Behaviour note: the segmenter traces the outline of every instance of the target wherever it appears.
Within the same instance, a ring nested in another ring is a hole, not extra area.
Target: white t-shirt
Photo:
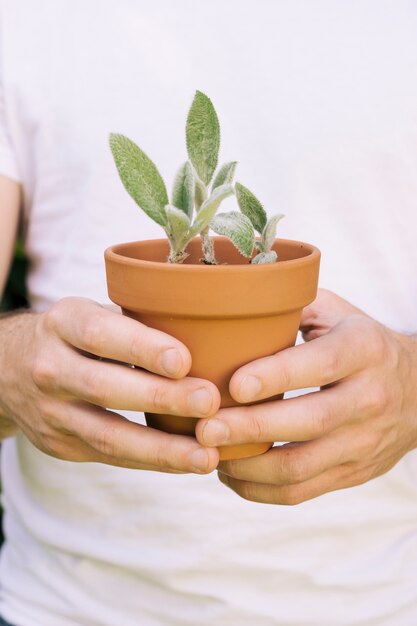
[[[161,229],[142,214],[121,186],[106,142],[110,130],[130,136],[151,156],[170,185],[177,167],[185,158],[184,119],[196,88],[208,93],[216,106],[222,127],[222,161],[239,160],[238,180],[252,188],[270,212],[284,212],[287,217],[279,226],[281,236],[314,242],[322,251],[321,285],[335,291],[392,328],[406,332],[417,331],[417,4],[410,1],[211,0],[205,3],[188,0],[2,0],[1,5],[1,103],[0,172],[23,182],[27,228],[26,248],[32,264],[28,285],[33,308],[41,312],[63,296],[80,295],[107,303],[103,250],[112,243],[163,236]],[[21,435],[4,443],[2,458],[6,541],[1,560],[1,613],[16,626],[354,626],[409,626],[417,623],[417,452],[407,454],[389,473],[364,485],[330,494],[295,507],[261,505],[242,500],[212,476],[179,476],[60,461],[41,453]]]

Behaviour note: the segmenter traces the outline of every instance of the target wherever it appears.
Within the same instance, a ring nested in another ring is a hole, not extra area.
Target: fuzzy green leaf
[[[166,215],[167,221],[165,228],[168,237],[175,252],[179,252],[186,244],[188,242],[189,236],[190,218],[180,209],[171,205],[166,205],[164,210]]]
[[[269,219],[263,231],[262,236],[262,244],[263,252],[269,252],[275,240],[276,236],[276,230],[278,222],[284,217],[284,214],[277,214]]]
[[[240,210],[249,218],[254,227],[257,232],[262,233],[267,221],[267,215],[261,203],[251,191],[241,184],[237,182],[235,186],[236,194]]]
[[[195,177],[193,168],[189,160],[182,165],[177,174],[174,183],[172,197],[172,204],[176,207],[180,209],[191,219],[193,214],[195,195]]]
[[[212,186],[212,190],[222,185],[227,183],[232,184],[237,164],[237,162],[228,162],[221,167],[217,174],[215,178]]]
[[[162,226],[166,224],[165,206],[168,202],[168,196],[164,182],[156,166],[149,158],[133,141],[122,135],[111,133],[109,140],[110,146],[122,183],[129,194],[139,206],[149,217]]]
[[[197,212],[198,212],[203,204],[207,198],[207,189],[205,185],[198,176],[194,169],[195,185],[195,204]]]
[[[252,256],[255,240],[255,235],[251,221],[244,215],[235,210],[227,213],[220,213],[214,217],[210,224],[211,229],[218,234],[227,236],[232,242],[243,256],[248,257]]]
[[[191,230],[194,236],[201,232],[205,228],[209,225],[222,201],[226,198],[234,193],[233,187],[227,184],[216,188],[207,200],[203,203],[199,212],[198,212],[193,225],[192,224]]]
[[[272,250],[271,252],[271,250],[267,252],[262,252],[257,255],[251,260],[251,264],[267,264],[274,263],[276,262],[278,257],[276,252]]]
[[[186,125],[186,142],[188,155],[190,160],[194,166],[198,175],[205,184],[208,185],[212,177],[217,165],[220,145],[220,128],[218,118],[212,102],[206,95],[197,90],[194,99],[188,114]]]

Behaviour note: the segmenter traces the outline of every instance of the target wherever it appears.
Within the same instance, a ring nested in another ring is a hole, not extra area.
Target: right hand
[[[99,462],[123,467],[171,472],[209,473],[217,467],[218,449],[202,447],[193,437],[168,434],[134,423],[107,409],[142,411],[197,417],[209,417],[217,413],[220,403],[220,395],[215,385],[206,380],[186,377],[191,365],[191,355],[183,344],[169,335],[114,312],[88,299],[71,297],[61,300],[44,313],[17,315],[1,320],[2,349],[0,359],[0,404],[6,416],[14,421],[37,448],[54,457],[65,460]],[[125,364],[132,364],[141,369],[132,369]]]

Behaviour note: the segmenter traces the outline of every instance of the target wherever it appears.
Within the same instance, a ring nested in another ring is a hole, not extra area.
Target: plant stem
[[[216,265],[217,263],[215,256],[213,242],[208,233],[209,229],[208,227],[201,231],[200,235],[202,242],[203,259],[202,259],[205,264],[212,265]]]
[[[169,257],[168,258],[168,262],[171,263],[179,264],[183,263],[185,259],[189,256],[189,254],[182,250],[178,251],[176,251],[171,248]]]
[[[213,241],[209,236],[209,227],[207,227],[200,232],[200,236],[202,241],[202,247],[203,257],[201,260],[208,265],[216,265],[217,263],[215,258]],[[202,205],[207,198],[208,192],[207,188],[201,180],[197,177],[196,182],[195,205],[196,212],[198,213]]]

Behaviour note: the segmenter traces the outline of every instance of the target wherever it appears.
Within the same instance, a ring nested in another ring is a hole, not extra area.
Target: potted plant
[[[242,365],[295,344],[302,308],[314,300],[317,289],[320,252],[311,244],[274,238],[281,213],[268,219],[262,205],[252,192],[240,183],[233,184],[236,162],[226,163],[216,171],[220,142],[220,131],[217,115],[209,98],[197,90],[187,118],[186,141],[189,160],[181,166],[175,178],[170,203],[165,185],[155,165],[139,147],[123,135],[110,134],[110,145],[122,183],[138,205],[165,230],[167,238],[118,244],[105,250],[105,258],[109,298],[122,308],[123,314],[176,337],[189,348],[192,358],[191,375],[212,381],[221,392],[222,408],[235,405],[228,388],[231,376]],[[147,425],[172,433],[194,435],[197,418],[146,413]],[[223,447],[219,450],[221,459],[241,458],[263,453],[271,447],[271,442]],[[236,194],[239,210],[217,213],[222,200]],[[218,235],[210,236],[210,229]]]

